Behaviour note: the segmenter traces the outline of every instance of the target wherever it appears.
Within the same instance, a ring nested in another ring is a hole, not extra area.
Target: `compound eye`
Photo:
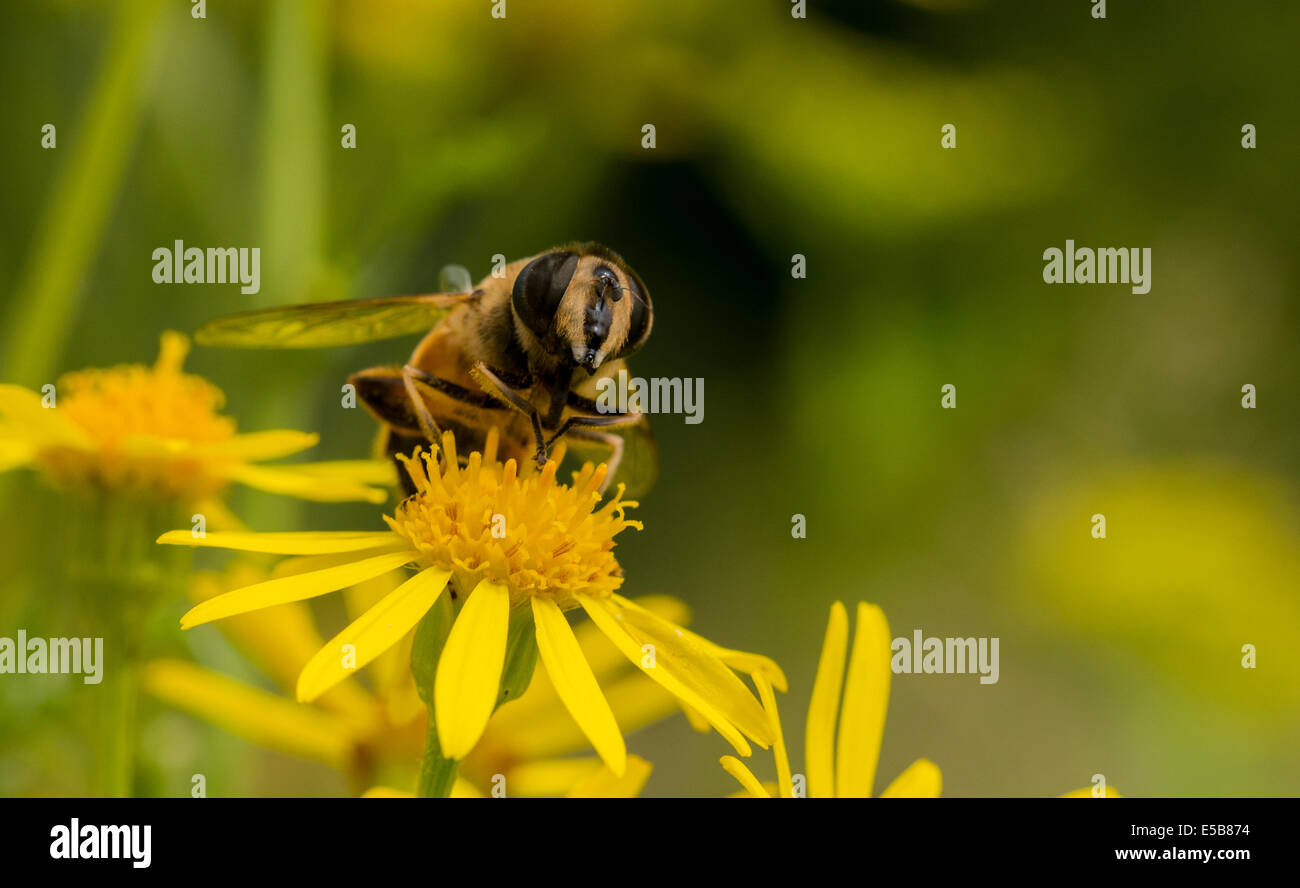
[[[653,313],[649,294],[637,274],[630,271],[627,276],[628,282],[628,290],[632,299],[631,312],[627,336],[623,346],[615,357],[624,358],[634,353],[644,344],[650,333],[653,322]]]
[[[552,333],[557,310],[576,270],[580,258],[576,253],[558,252],[541,255],[532,261],[521,270],[515,281],[512,294],[512,304],[515,311],[531,332],[540,339],[545,339]]]

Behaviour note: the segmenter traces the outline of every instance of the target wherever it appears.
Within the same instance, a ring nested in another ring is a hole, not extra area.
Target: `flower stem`
[[[152,550],[150,540],[176,519],[173,508],[119,496],[91,496],[69,504],[69,556],[63,564],[65,587],[74,595],[73,604],[85,636],[102,641],[99,683],[84,686],[88,724],[89,791],[93,796],[119,798],[133,795],[139,697],[138,678],[148,643],[148,630],[162,601],[183,583],[182,562]]]
[[[92,730],[92,794],[99,797],[122,798],[132,795],[134,771],[134,747],[137,699],[137,666],[124,657],[113,657],[115,668],[105,670],[103,681],[96,690]]]
[[[417,789],[417,796],[424,798],[448,798],[455,783],[458,766],[458,760],[442,757],[433,709],[431,705],[428,712],[428,727],[425,752],[421,767]]]

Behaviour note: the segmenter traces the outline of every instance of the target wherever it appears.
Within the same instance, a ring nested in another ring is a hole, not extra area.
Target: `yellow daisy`
[[[266,748],[320,763],[343,774],[355,792],[370,786],[367,797],[408,796],[412,793],[373,783],[378,779],[392,786],[415,785],[416,770],[425,734],[425,712],[410,676],[410,636],[391,648],[371,664],[369,689],[353,678],[337,685],[308,706],[186,661],[159,658],[146,665],[141,679],[145,688],[161,701]],[[571,755],[591,751],[586,739],[567,713],[544,672],[536,673],[526,695],[500,710],[462,766],[451,794],[455,797],[484,797],[501,787],[511,796],[636,796],[651,771],[649,763],[629,755],[629,768],[620,780],[596,757]],[[307,603],[292,602],[222,621],[222,633],[276,685],[291,692],[302,667],[324,644]],[[581,648],[603,687],[621,728],[628,734],[672,714],[676,699],[631,667],[591,624],[587,622],[574,628]],[[196,576],[191,597],[205,601],[231,585],[267,580],[267,571],[238,558],[221,573],[203,572]],[[355,617],[400,582],[387,575],[349,590],[345,609]],[[657,615],[681,624],[690,616],[680,600],[653,595],[637,602]]]
[[[833,603],[806,722],[806,790],[809,797],[871,797],[874,784],[888,701],[891,672],[891,639],[886,619],[880,608],[864,603],[858,604],[857,629],[850,655],[847,611],[841,602]],[[777,784],[763,785],[743,763],[731,756],[723,756],[721,764],[743,786],[743,795],[751,797],[801,797],[805,777],[796,782],[787,756],[772,686],[761,673],[753,675],[772,727],[777,774]],[[939,797],[942,782],[939,768],[927,759],[917,759],[885,788],[880,797]],[[848,659],[848,674],[845,682],[846,655]]]
[[[0,471],[26,466],[40,470],[59,487],[80,492],[103,490],[124,492],[149,500],[177,501],[186,504],[209,502],[233,481],[272,492],[318,501],[361,500],[380,503],[388,497],[380,486],[391,479],[391,470],[381,462],[365,461],[267,466],[256,463],[291,455],[316,445],[319,436],[289,429],[238,434],[233,419],[220,413],[225,394],[206,379],[181,371],[190,344],[184,335],[170,330],[161,335],[160,352],[154,366],[128,365],[68,373],[39,393],[17,385],[0,385]]]
[[[732,669],[760,673],[780,687],[785,678],[771,660],[718,647],[617,594],[624,578],[612,551],[616,534],[641,525],[627,518],[621,489],[602,505],[599,491],[608,467],[585,465],[569,487],[555,482],[559,453],[540,468],[497,460],[498,435],[493,430],[483,448],[460,466],[452,434],[442,436],[443,460],[421,453],[403,461],[416,492],[399,505],[384,532],[212,534],[196,539],[188,530],[165,533],[159,543],[223,548],[315,558],[314,569],[241,588],[196,606],[181,619],[185,628],[290,601],[299,601],[345,588],[406,565],[416,573],[327,643],[301,672],[296,690],[300,700],[310,701],[383,653],[424,620],[432,627],[450,597],[458,611],[443,629],[432,628],[424,648],[417,633],[415,656],[437,654],[429,686],[420,689],[433,717],[426,748],[430,756],[455,763],[465,758],[479,741],[494,710],[512,694],[522,692],[539,657],[562,702],[613,774],[623,776],[627,761],[624,740],[609,704],[564,614],[580,608],[626,658],[724,736],[742,756],[750,754],[748,738],[766,749],[773,735],[765,712]]]

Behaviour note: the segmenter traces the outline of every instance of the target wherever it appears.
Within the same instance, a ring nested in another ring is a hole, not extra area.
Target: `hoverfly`
[[[250,348],[306,348],[340,346],[428,331],[404,365],[380,366],[357,372],[348,377],[366,408],[381,424],[381,446],[388,455],[407,454],[427,441],[437,444],[443,430],[454,432],[460,454],[482,449],[490,427],[499,428],[502,458],[534,458],[541,464],[561,437],[579,457],[600,459],[610,464],[605,484],[624,482],[631,497],[648,490],[657,473],[657,450],[643,414],[599,412],[595,399],[600,378],[616,378],[627,357],[644,345],[653,324],[652,303],[643,281],[619,255],[596,243],[577,243],[510,263],[501,276],[489,275],[471,290],[468,271],[453,265],[444,270],[444,282],[454,279],[459,291],[338,301],[249,311],[214,319],[195,332],[198,344]]]

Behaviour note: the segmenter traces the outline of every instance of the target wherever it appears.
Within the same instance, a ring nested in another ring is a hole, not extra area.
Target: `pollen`
[[[384,516],[391,529],[411,542],[425,564],[496,582],[509,588],[512,605],[522,604],[531,596],[549,596],[564,610],[579,606],[575,594],[608,598],[624,580],[613,550],[615,536],[629,527],[640,530],[642,523],[626,518],[626,511],[638,503],[622,499],[623,486],[602,504],[600,490],[609,468],[588,463],[574,473],[571,486],[556,482],[556,474],[563,455],[561,447],[541,469],[526,461],[522,474],[514,458],[502,463],[497,459],[499,437],[495,428],[489,434],[482,452],[472,452],[463,467],[459,462],[452,433],[442,435],[442,459],[420,450],[411,457],[399,456],[417,491],[400,504],[393,517]]]

